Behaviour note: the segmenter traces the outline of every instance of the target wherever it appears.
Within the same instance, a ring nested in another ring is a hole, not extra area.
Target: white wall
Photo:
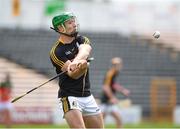
[[[176,0],[148,0],[144,1],[140,0],[107,0],[110,2],[102,2],[105,0],[94,0],[88,1],[78,0],[74,2],[74,0],[67,1],[67,6],[66,11],[73,11],[77,15],[81,30],[96,31],[120,31],[126,33],[133,32],[140,33],[144,33],[144,32],[157,30],[164,31],[171,31],[180,32],[180,1]],[[41,29],[39,28],[48,29],[51,25],[51,20],[53,16],[45,16],[44,14],[45,0],[21,0],[21,15],[18,17],[12,17],[12,9],[11,0],[0,0],[0,27],[7,27],[16,28],[18,27],[30,29]]]

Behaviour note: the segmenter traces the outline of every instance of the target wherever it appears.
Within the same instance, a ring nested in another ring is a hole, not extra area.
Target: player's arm
[[[87,70],[88,66],[87,60],[86,60],[89,56],[92,48],[91,47],[89,44],[81,44],[79,47],[79,51],[77,55],[71,63],[69,63],[67,70],[68,71],[68,75],[73,78],[76,79],[77,79],[83,75]]]
[[[78,69],[77,67],[74,71],[68,70],[68,66],[72,63],[69,59],[64,65],[61,70],[63,71],[67,71],[68,76],[69,76],[74,79],[77,79],[83,75],[87,70],[88,64],[86,60],[81,60],[79,61],[80,63],[78,67]]]
[[[90,44],[81,44],[79,47],[79,51],[77,55],[74,59],[73,61],[82,60],[86,60],[89,56],[91,52],[92,48],[91,48]]]
[[[114,84],[113,87],[115,90],[121,93],[126,96],[129,96],[130,92],[129,90],[122,86],[117,84]]]
[[[112,91],[110,87],[112,78],[113,77],[114,71],[113,70],[109,70],[106,75],[105,80],[103,87],[103,90],[110,100],[115,98],[115,96]]]
[[[87,70],[88,66],[87,59],[89,56],[91,52],[92,48],[90,44],[90,42],[88,38],[86,37],[80,37],[80,41],[78,41],[82,43],[80,44],[78,53],[71,63],[68,66],[68,70],[67,68],[68,74],[69,76],[75,79],[76,79],[83,75]]]
[[[69,72],[73,72],[74,70],[78,69],[80,65],[85,65],[83,66],[87,65],[85,63],[85,60],[87,64],[86,58],[87,59],[89,57],[91,50],[92,49],[90,45],[88,44],[81,44],[79,47],[79,51],[77,55],[71,63],[70,65],[69,63],[68,70]]]
[[[58,69],[64,72],[67,72],[68,76],[69,76],[74,79],[76,79],[83,75],[85,73],[88,66],[87,65],[87,61],[85,60],[79,60],[81,61],[78,61],[82,63],[78,65],[78,69],[77,69],[73,71],[68,71],[68,67],[72,62],[66,58],[66,56],[59,52],[51,52],[50,54],[50,58],[52,62],[56,67]]]
[[[89,39],[87,37],[81,36],[78,38],[77,38],[80,43],[79,50],[78,54],[77,55],[74,60],[74,62],[78,60],[86,60],[89,56],[91,52],[92,48],[90,44],[91,44]]]

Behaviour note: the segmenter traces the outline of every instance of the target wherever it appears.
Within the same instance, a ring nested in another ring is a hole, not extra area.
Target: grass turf
[[[128,124],[124,125],[124,128],[180,128],[180,125],[174,125],[170,123],[155,123],[143,122],[145,123],[137,124],[138,125],[132,124]],[[67,128],[69,127],[65,124],[66,125],[49,125],[43,124],[45,125],[39,125],[27,124],[25,125],[13,125],[12,128]],[[105,125],[105,128],[115,128],[115,125],[113,124],[109,125]],[[3,128],[2,124],[1,126],[0,124],[0,128]]]

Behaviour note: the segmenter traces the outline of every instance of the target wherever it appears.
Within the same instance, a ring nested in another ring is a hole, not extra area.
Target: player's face
[[[121,64],[116,64],[115,67],[117,71],[120,71],[122,68],[122,64],[120,63]]]
[[[66,33],[68,34],[72,34],[78,31],[77,28],[77,24],[75,18],[71,18],[71,19],[65,22]]]

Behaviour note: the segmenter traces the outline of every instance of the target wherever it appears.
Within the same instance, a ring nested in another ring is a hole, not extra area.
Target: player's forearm
[[[118,92],[123,93],[124,93],[125,90],[128,90],[122,86],[116,86],[115,88]]]
[[[74,61],[79,60],[86,60],[90,54],[92,48],[91,47],[89,44],[81,44],[79,48],[79,51],[77,55],[74,59]]]

